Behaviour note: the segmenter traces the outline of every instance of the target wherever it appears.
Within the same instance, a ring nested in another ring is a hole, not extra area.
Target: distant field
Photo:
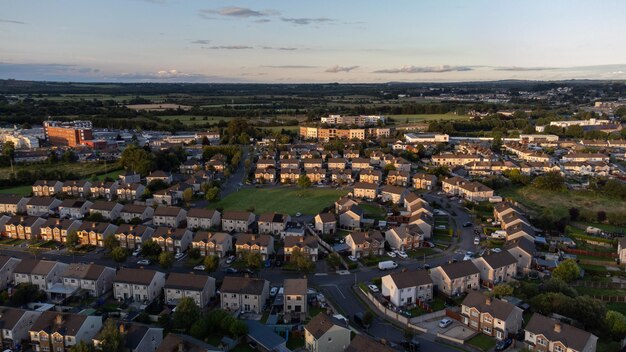
[[[127,101],[131,100],[138,96],[132,95],[118,95],[96,94],[63,94],[59,96],[49,96],[35,97],[35,99],[41,100],[46,99],[52,101],[66,101],[89,100],[97,99],[100,100],[113,100],[117,102]],[[154,101],[164,100],[168,95],[140,95],[139,97],[147,99]]]
[[[167,115],[165,116],[158,116],[159,119],[166,120],[174,120],[178,119],[182,123],[189,126],[194,126],[194,125],[211,123],[212,124],[217,124],[221,120],[227,121],[233,117],[215,116],[207,116],[205,121],[204,118],[206,116],[194,115]]]
[[[250,188],[241,190],[231,194],[218,202],[210,204],[211,208],[221,207],[227,210],[245,210],[251,207],[255,208],[254,212],[257,214],[274,211],[293,215],[298,212],[315,215],[326,207],[333,205],[338,198],[348,193],[348,190],[343,190],[312,188],[304,190],[293,188],[285,188],[263,189]]]
[[[299,126],[272,126],[270,127],[260,127],[258,128],[264,129],[268,129],[274,131],[280,131],[283,129],[284,129],[288,131],[298,132],[299,130]]]
[[[393,118],[398,125],[407,124],[423,122],[427,122],[439,120],[447,120],[451,121],[462,120],[468,120],[471,118],[467,115],[443,114],[419,114],[415,115],[388,115],[388,117]]]
[[[0,194],[8,194],[26,196],[30,194],[32,190],[32,186],[28,185],[24,186],[20,186],[2,189],[0,189]]]
[[[20,165],[15,166],[15,171],[16,173],[22,170],[31,172],[35,172],[38,170],[45,169],[49,171],[54,170],[61,170],[75,174],[80,177],[85,178],[89,178],[97,174],[98,175],[111,170],[116,170],[120,168],[119,164],[115,163],[109,163],[106,165],[99,163],[59,163],[55,164],[42,164]],[[0,179],[6,179],[10,178],[11,172],[11,167],[0,168]]]

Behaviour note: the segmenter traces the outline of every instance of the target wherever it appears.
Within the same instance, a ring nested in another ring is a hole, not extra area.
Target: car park
[[[199,265],[197,266],[196,266],[192,269],[200,271],[205,271],[206,269],[207,268],[203,265]]]
[[[380,291],[378,287],[377,286],[373,284],[369,284],[368,287],[372,292],[377,293]]]
[[[446,318],[440,320],[439,324],[438,324],[440,328],[446,328],[452,324],[452,321],[450,319]]]

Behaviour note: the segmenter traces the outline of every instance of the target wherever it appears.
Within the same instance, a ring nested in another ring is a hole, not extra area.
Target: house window
[[[537,344],[541,345],[542,346],[546,346],[547,344],[547,340],[546,340],[542,338],[537,338]]]
[[[484,322],[488,323],[492,323],[493,320],[492,317],[488,316],[484,316]]]
[[[562,346],[560,345],[556,345],[554,346],[555,352],[564,352],[564,350]]]
[[[484,333],[488,335],[491,335],[492,333],[492,329],[488,327],[484,327],[483,330]]]
[[[476,311],[472,311],[471,314],[472,317],[478,317],[478,312]]]

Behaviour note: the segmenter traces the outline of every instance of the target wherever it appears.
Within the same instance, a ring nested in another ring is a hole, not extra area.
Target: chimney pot
[[[555,323],[554,327],[554,331],[558,333],[560,333],[562,328],[561,324],[559,323]]]
[[[486,299],[486,303],[487,305],[491,305],[492,301],[492,297],[487,297]]]

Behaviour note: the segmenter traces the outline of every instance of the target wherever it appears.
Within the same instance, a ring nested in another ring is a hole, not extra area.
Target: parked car
[[[366,329],[370,328],[370,324],[365,323],[365,314],[362,312],[357,312],[354,316],[354,320],[357,324]]]
[[[303,216],[302,215],[302,213],[298,212],[294,215],[297,217]]]
[[[505,339],[500,341],[496,344],[495,349],[497,351],[502,351],[508,348],[512,344],[512,340],[511,338],[507,338]]]
[[[230,255],[232,256],[227,257],[226,262],[228,264],[230,264],[234,262],[236,258],[237,257]]]
[[[150,260],[146,259],[142,259],[144,260],[140,260],[136,263],[139,265],[150,265]]]
[[[415,352],[420,350],[420,343],[416,336],[414,336],[410,341],[406,341],[406,340],[402,342],[402,346],[407,350],[411,352]]]
[[[282,265],[282,261],[278,260],[275,261],[275,266],[277,267],[281,267]]]
[[[388,251],[390,252],[387,252],[387,255],[390,257],[394,258],[396,257],[396,253],[392,251]]]
[[[207,268],[203,265],[200,265],[196,266],[193,268],[194,270],[205,271],[206,269]]]
[[[223,272],[228,273],[232,273],[230,274],[238,273],[238,270],[234,268],[227,268],[223,270],[225,271]]]
[[[278,291],[278,287],[272,287],[270,290],[270,295],[271,297],[275,297],[277,295]]]
[[[186,256],[186,254],[181,252],[177,253],[175,255],[175,260],[179,260]]]
[[[379,290],[377,286],[373,284],[369,284],[368,287],[372,292],[377,293],[379,292]]]
[[[463,227],[469,227],[473,226],[472,222],[465,222],[463,225]]]
[[[354,256],[350,255],[349,257],[348,255],[348,259],[353,262],[356,262],[357,260],[358,259]]]
[[[452,323],[451,319],[445,318],[439,321],[439,327],[444,328],[445,328],[451,325]]]
[[[500,248],[492,248],[491,251],[495,253],[499,253],[503,250]]]
[[[140,255],[139,254],[141,253],[141,250],[139,249],[135,249],[137,250],[133,251],[132,256],[136,257]]]
[[[403,251],[397,251],[396,253],[400,258],[407,259],[408,257],[408,255]]]

